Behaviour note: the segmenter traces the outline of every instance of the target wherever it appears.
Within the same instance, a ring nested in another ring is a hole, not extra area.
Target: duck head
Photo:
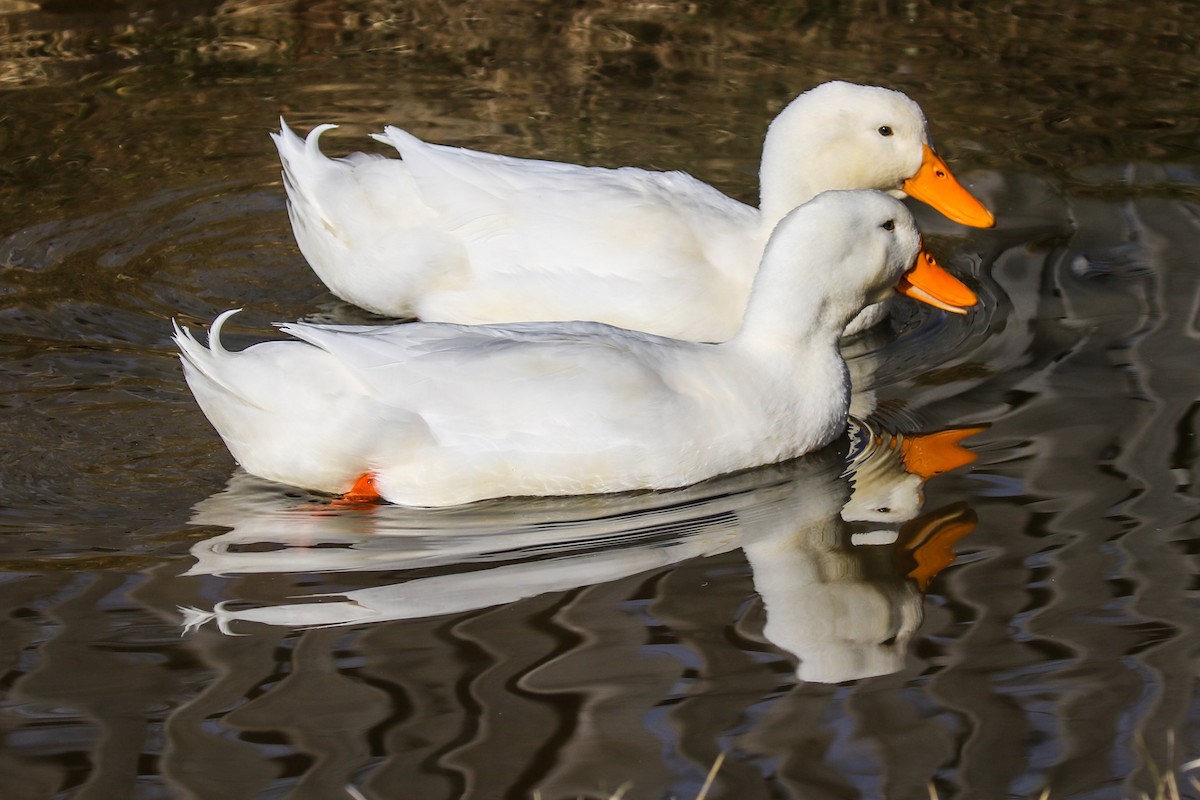
[[[925,116],[919,106],[900,91],[836,81],[821,85],[797,97],[773,121],[766,136],[760,170],[761,206],[765,225],[772,225],[792,209],[821,192],[834,189],[878,189],[898,197],[911,196],[928,204],[955,222],[975,227],[993,227],[995,217],[957,181],[930,143]]]
[[[846,324],[866,306],[883,301],[897,292],[955,314],[963,314],[978,301],[975,294],[922,250],[921,237],[910,211],[898,200],[879,190],[826,191],[786,215],[771,235],[751,295],[742,330],[743,340],[768,338],[804,345],[816,336],[838,337]]]

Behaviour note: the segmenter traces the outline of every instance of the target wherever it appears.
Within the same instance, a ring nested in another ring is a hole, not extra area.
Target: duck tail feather
[[[247,404],[257,408],[262,407],[248,398],[245,392],[229,382],[224,375],[221,365],[223,361],[235,358],[238,354],[227,350],[221,343],[220,336],[223,326],[227,320],[242,309],[232,309],[219,314],[210,327],[207,346],[199,342],[189,329],[181,327],[176,320],[172,321],[174,331],[173,340],[180,351],[180,358],[184,366],[185,376],[191,380],[193,376],[202,377],[208,384],[217,387]]]
[[[384,132],[371,134],[372,138],[380,142],[391,146],[396,149],[399,154],[403,158],[416,149],[426,147],[427,143],[418,137],[400,128],[390,125],[385,127]]]

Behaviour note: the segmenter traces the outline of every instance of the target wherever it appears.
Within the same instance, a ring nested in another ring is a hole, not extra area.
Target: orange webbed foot
[[[373,473],[368,472],[363,474],[356,480],[351,489],[342,495],[341,502],[358,504],[363,503],[375,503],[381,501],[382,497],[378,490]]]

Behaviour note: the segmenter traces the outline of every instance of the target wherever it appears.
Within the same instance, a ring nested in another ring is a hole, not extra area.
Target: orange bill
[[[903,183],[902,189],[910,196],[931,206],[953,221],[973,227],[989,228],[995,225],[994,216],[956,180],[945,163],[928,145],[923,145],[924,153],[922,163],[917,173]]]
[[[899,443],[903,457],[906,471],[927,480],[935,476],[953,469],[973,463],[977,457],[974,453],[960,444],[962,440],[987,429],[983,427],[977,426],[946,430],[930,434],[905,435]]]
[[[959,314],[967,314],[966,309],[976,304],[978,299],[974,292],[940,266],[927,251],[922,250],[917,257],[915,266],[905,274],[895,288],[899,293],[949,312]]]
[[[956,555],[953,549],[955,543],[973,531],[977,523],[976,515],[961,503],[928,513],[906,523],[901,530],[902,549],[897,552],[907,554],[911,567],[906,574],[917,583],[919,591],[925,593],[935,576],[955,561]]]

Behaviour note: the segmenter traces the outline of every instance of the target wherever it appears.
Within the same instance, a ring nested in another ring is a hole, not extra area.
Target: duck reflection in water
[[[967,428],[926,435],[882,435],[859,423],[832,447],[790,462],[728,476],[678,491],[614,496],[485,502],[451,510],[417,511],[389,506],[347,508],[303,501],[249,475],[237,474],[226,490],[198,504],[193,524],[229,526],[231,531],[194,544],[191,551],[197,562],[184,575],[376,573],[412,572],[415,576],[403,582],[315,594],[301,601],[268,605],[228,599],[209,611],[183,608],[185,633],[211,621],[232,636],[234,622],[303,627],[352,625],[461,613],[614,580],[741,547],[766,610],[765,638],[799,659],[798,676],[805,681],[836,682],[891,673],[904,667],[908,642],[923,618],[922,597],[933,577],[954,559],[952,545],[975,527],[974,513],[960,504],[920,516],[925,482],[938,473],[973,462],[975,456],[959,443],[981,428]]]

